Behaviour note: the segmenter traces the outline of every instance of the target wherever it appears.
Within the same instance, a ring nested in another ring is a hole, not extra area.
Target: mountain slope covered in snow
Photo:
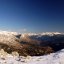
[[[64,33],[54,32],[48,32],[44,33],[37,33],[39,34],[34,33],[22,34],[20,38],[20,40],[24,42],[24,43],[28,42],[27,43],[41,46],[43,47],[44,46],[48,46],[52,47],[54,51],[56,51],[60,50],[64,48]],[[21,41],[21,43],[22,43],[22,42]]]
[[[15,32],[1,31],[0,32],[0,50],[2,48],[6,51],[10,53],[10,52],[15,51],[16,51],[21,55],[26,55],[37,56],[52,53],[50,52],[55,52],[60,50],[64,48],[64,33],[54,32],[50,32],[35,34],[37,33],[31,33],[19,34]]]
[[[36,34],[33,33],[19,34],[15,32],[1,31],[0,32],[0,64],[64,64],[64,33],[53,32],[41,33],[38,34],[34,33]],[[52,52],[54,53],[51,53]]]

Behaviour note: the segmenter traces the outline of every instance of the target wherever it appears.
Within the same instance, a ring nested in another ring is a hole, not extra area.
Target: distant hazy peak
[[[25,35],[30,36],[40,36],[47,35],[51,36],[56,35],[64,35],[64,33],[56,32],[44,32],[40,33],[23,33],[22,36],[23,37],[27,36]]]
[[[22,36],[22,37],[27,36],[40,36],[47,35],[51,36],[56,35],[64,35],[64,33],[56,32],[44,32],[40,33],[20,33]],[[6,31],[4,31],[0,30],[0,34],[7,35],[18,35],[20,34],[16,32]]]

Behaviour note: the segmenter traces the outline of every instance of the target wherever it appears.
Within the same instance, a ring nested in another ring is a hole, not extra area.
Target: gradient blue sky
[[[64,1],[62,0],[0,0],[0,30],[8,30],[22,32],[64,32]]]

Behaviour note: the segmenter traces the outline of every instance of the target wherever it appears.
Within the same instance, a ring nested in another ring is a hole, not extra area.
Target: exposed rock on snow
[[[55,53],[52,53],[48,55],[44,55],[44,56],[27,56],[27,57],[24,57],[24,56],[16,56],[16,54],[13,55],[12,54],[8,54],[6,52],[4,52],[4,50],[0,50],[0,53],[1,55],[0,55],[0,64],[64,64],[64,49]],[[3,55],[3,54],[5,54]],[[6,55],[4,56],[4,55]]]

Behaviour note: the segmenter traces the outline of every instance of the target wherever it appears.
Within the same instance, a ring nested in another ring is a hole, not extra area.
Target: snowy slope
[[[64,49],[56,53],[52,53],[48,55],[40,56],[32,56],[34,57],[29,56],[25,57],[16,55],[9,54],[5,54],[5,52],[1,50],[0,53],[0,64],[64,64]],[[4,53],[4,54],[3,55],[3,53]]]
[[[0,31],[0,44],[5,44],[11,47],[11,46],[17,48],[21,48],[22,47],[19,42],[19,39],[15,36],[19,34],[16,32],[12,32],[4,31]]]

